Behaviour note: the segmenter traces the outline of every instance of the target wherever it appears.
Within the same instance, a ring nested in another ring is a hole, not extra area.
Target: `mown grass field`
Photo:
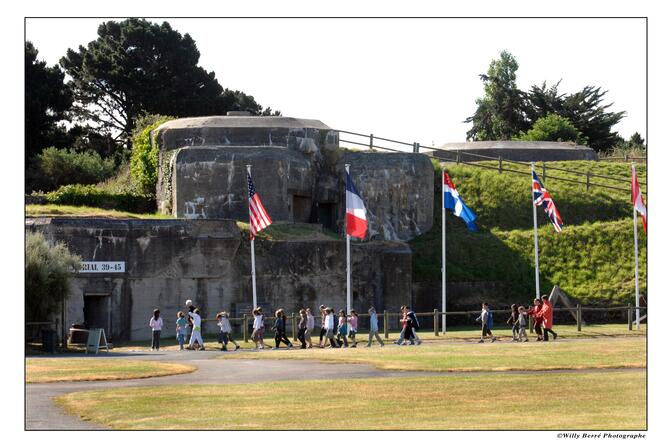
[[[183,364],[145,361],[138,361],[119,359],[62,358],[31,358],[26,360],[26,383],[43,383],[52,382],[75,381],[116,380],[144,378],[189,373],[194,371],[195,367]]]
[[[141,430],[146,429],[224,429],[237,430],[310,429],[323,430],[460,429],[633,430],[646,430],[646,402],[645,371],[620,371],[605,373],[583,373],[505,374],[478,376],[417,377],[389,379],[346,379],[334,381],[298,381],[229,385],[205,385],[191,384],[176,391],[174,386],[110,389],[71,393],[54,399],[67,412],[113,429]]]
[[[565,369],[626,368],[646,368],[645,338],[599,338],[601,339],[567,342],[534,342],[510,344],[495,343],[473,344],[437,344],[428,343],[413,347],[390,345],[380,348],[377,344],[367,349],[363,343],[356,348],[299,350],[266,350],[251,352],[239,352],[223,355],[220,359],[262,359],[317,360],[328,363],[359,363],[370,364],[379,369],[390,370],[445,372],[489,372],[518,370],[539,371]]]

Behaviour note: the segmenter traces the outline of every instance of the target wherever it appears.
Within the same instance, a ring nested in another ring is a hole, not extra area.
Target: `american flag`
[[[250,174],[247,174],[248,188],[249,220],[250,222],[250,240],[254,239],[255,235],[262,230],[269,226],[272,222],[261,202],[259,196],[256,192]]]
[[[563,224],[561,217],[550,195],[537,176],[535,171],[532,171],[533,182],[532,182],[534,202],[536,206],[542,205],[555,229],[557,232],[561,232]]]

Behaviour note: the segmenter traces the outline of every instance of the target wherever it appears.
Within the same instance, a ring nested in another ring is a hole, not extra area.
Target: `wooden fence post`
[[[582,331],[582,327],[581,322],[582,318],[581,313],[581,305],[579,304],[577,304],[576,309],[577,327],[577,331],[580,332]]]
[[[542,161],[542,179],[545,184],[546,181],[546,168],[545,161]]]
[[[295,313],[291,313],[291,320],[292,332],[293,340],[296,341],[297,341],[296,330],[296,322]]]
[[[502,172],[502,165],[503,161],[502,156],[499,156],[498,159],[498,170],[501,175]]]
[[[388,318],[388,314],[387,310],[384,310],[384,318],[383,322],[384,330],[384,336],[386,340],[389,338],[389,333]]]
[[[242,330],[244,342],[247,343],[248,341],[248,317],[245,313],[243,316],[243,328]]]
[[[434,327],[434,335],[437,336],[439,335],[438,322],[438,309],[434,309],[434,316],[433,314],[434,323],[433,321]]]
[[[373,146],[374,136],[373,134],[370,134],[369,150],[370,148],[371,152],[373,150]]]
[[[457,151],[456,158],[456,164],[458,164],[459,166],[461,159],[461,152],[459,151]]]
[[[632,331],[633,324],[632,313],[632,305],[630,304],[628,304],[627,310],[628,330],[631,331]]]
[[[586,175],[586,190],[588,191],[590,187],[590,177],[591,173],[589,172],[587,172]]]

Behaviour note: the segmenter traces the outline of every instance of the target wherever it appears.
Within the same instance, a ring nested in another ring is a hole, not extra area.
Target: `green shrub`
[[[111,193],[93,185],[83,185],[75,184],[63,186],[57,190],[46,194],[46,199],[48,203],[63,205],[86,206],[130,212],[135,213],[146,213],[153,212],[155,208],[155,203],[151,195],[141,195],[129,193]]]
[[[80,257],[70,253],[68,249],[63,243],[51,244],[45,240],[44,236],[38,232],[28,232],[25,241],[25,301],[26,321],[42,321],[51,319],[68,293],[71,271],[79,268]]]
[[[112,158],[104,159],[97,153],[92,151],[78,152],[72,149],[58,149],[54,147],[50,147],[43,150],[36,160],[38,182],[41,188],[52,190],[64,184],[79,183],[84,184],[97,183],[111,176],[115,169],[115,163]]]
[[[587,140],[583,136],[579,130],[575,127],[569,119],[560,116],[556,114],[549,114],[536,120],[531,129],[524,133],[521,132],[514,140],[539,141],[554,141],[575,142],[581,144],[586,144]]]
[[[152,132],[158,127],[165,122],[174,119],[173,117],[158,115],[147,115],[137,121],[136,128],[133,134],[132,140],[131,169],[131,175],[139,184],[145,192],[154,193],[157,181],[158,163],[158,147],[152,140]]]

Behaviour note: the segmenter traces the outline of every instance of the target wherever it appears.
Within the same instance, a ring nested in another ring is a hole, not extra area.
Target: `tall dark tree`
[[[73,101],[71,89],[64,83],[64,74],[58,66],[49,67],[45,62],[37,59],[38,51],[31,42],[25,42],[25,150],[26,164],[28,165],[33,157],[39,154],[44,148],[67,140],[66,129],[58,124],[58,123],[66,118]]]
[[[182,35],[165,22],[158,24],[139,19],[129,19],[122,22],[108,21],[98,27],[98,38],[77,50],[69,49],[61,64],[72,78],[71,82],[76,99],[75,106],[78,118],[82,121],[92,122],[102,129],[115,133],[116,137],[128,144],[138,115],[146,113],[186,117],[191,116],[221,114],[233,109],[240,110],[241,106],[255,114],[262,114],[262,107],[251,97],[241,92],[227,93],[219,84],[213,72],[209,72],[198,65],[200,54],[194,41],[188,34]]]
[[[467,133],[467,138],[471,140],[507,140],[528,129],[530,125],[526,120],[523,112],[524,94],[516,86],[516,72],[518,68],[518,64],[514,56],[506,51],[502,51],[499,58],[491,61],[487,74],[481,74],[480,77],[484,84],[485,95],[477,100],[477,109],[473,116],[467,118],[465,122],[472,123],[472,127]]]

